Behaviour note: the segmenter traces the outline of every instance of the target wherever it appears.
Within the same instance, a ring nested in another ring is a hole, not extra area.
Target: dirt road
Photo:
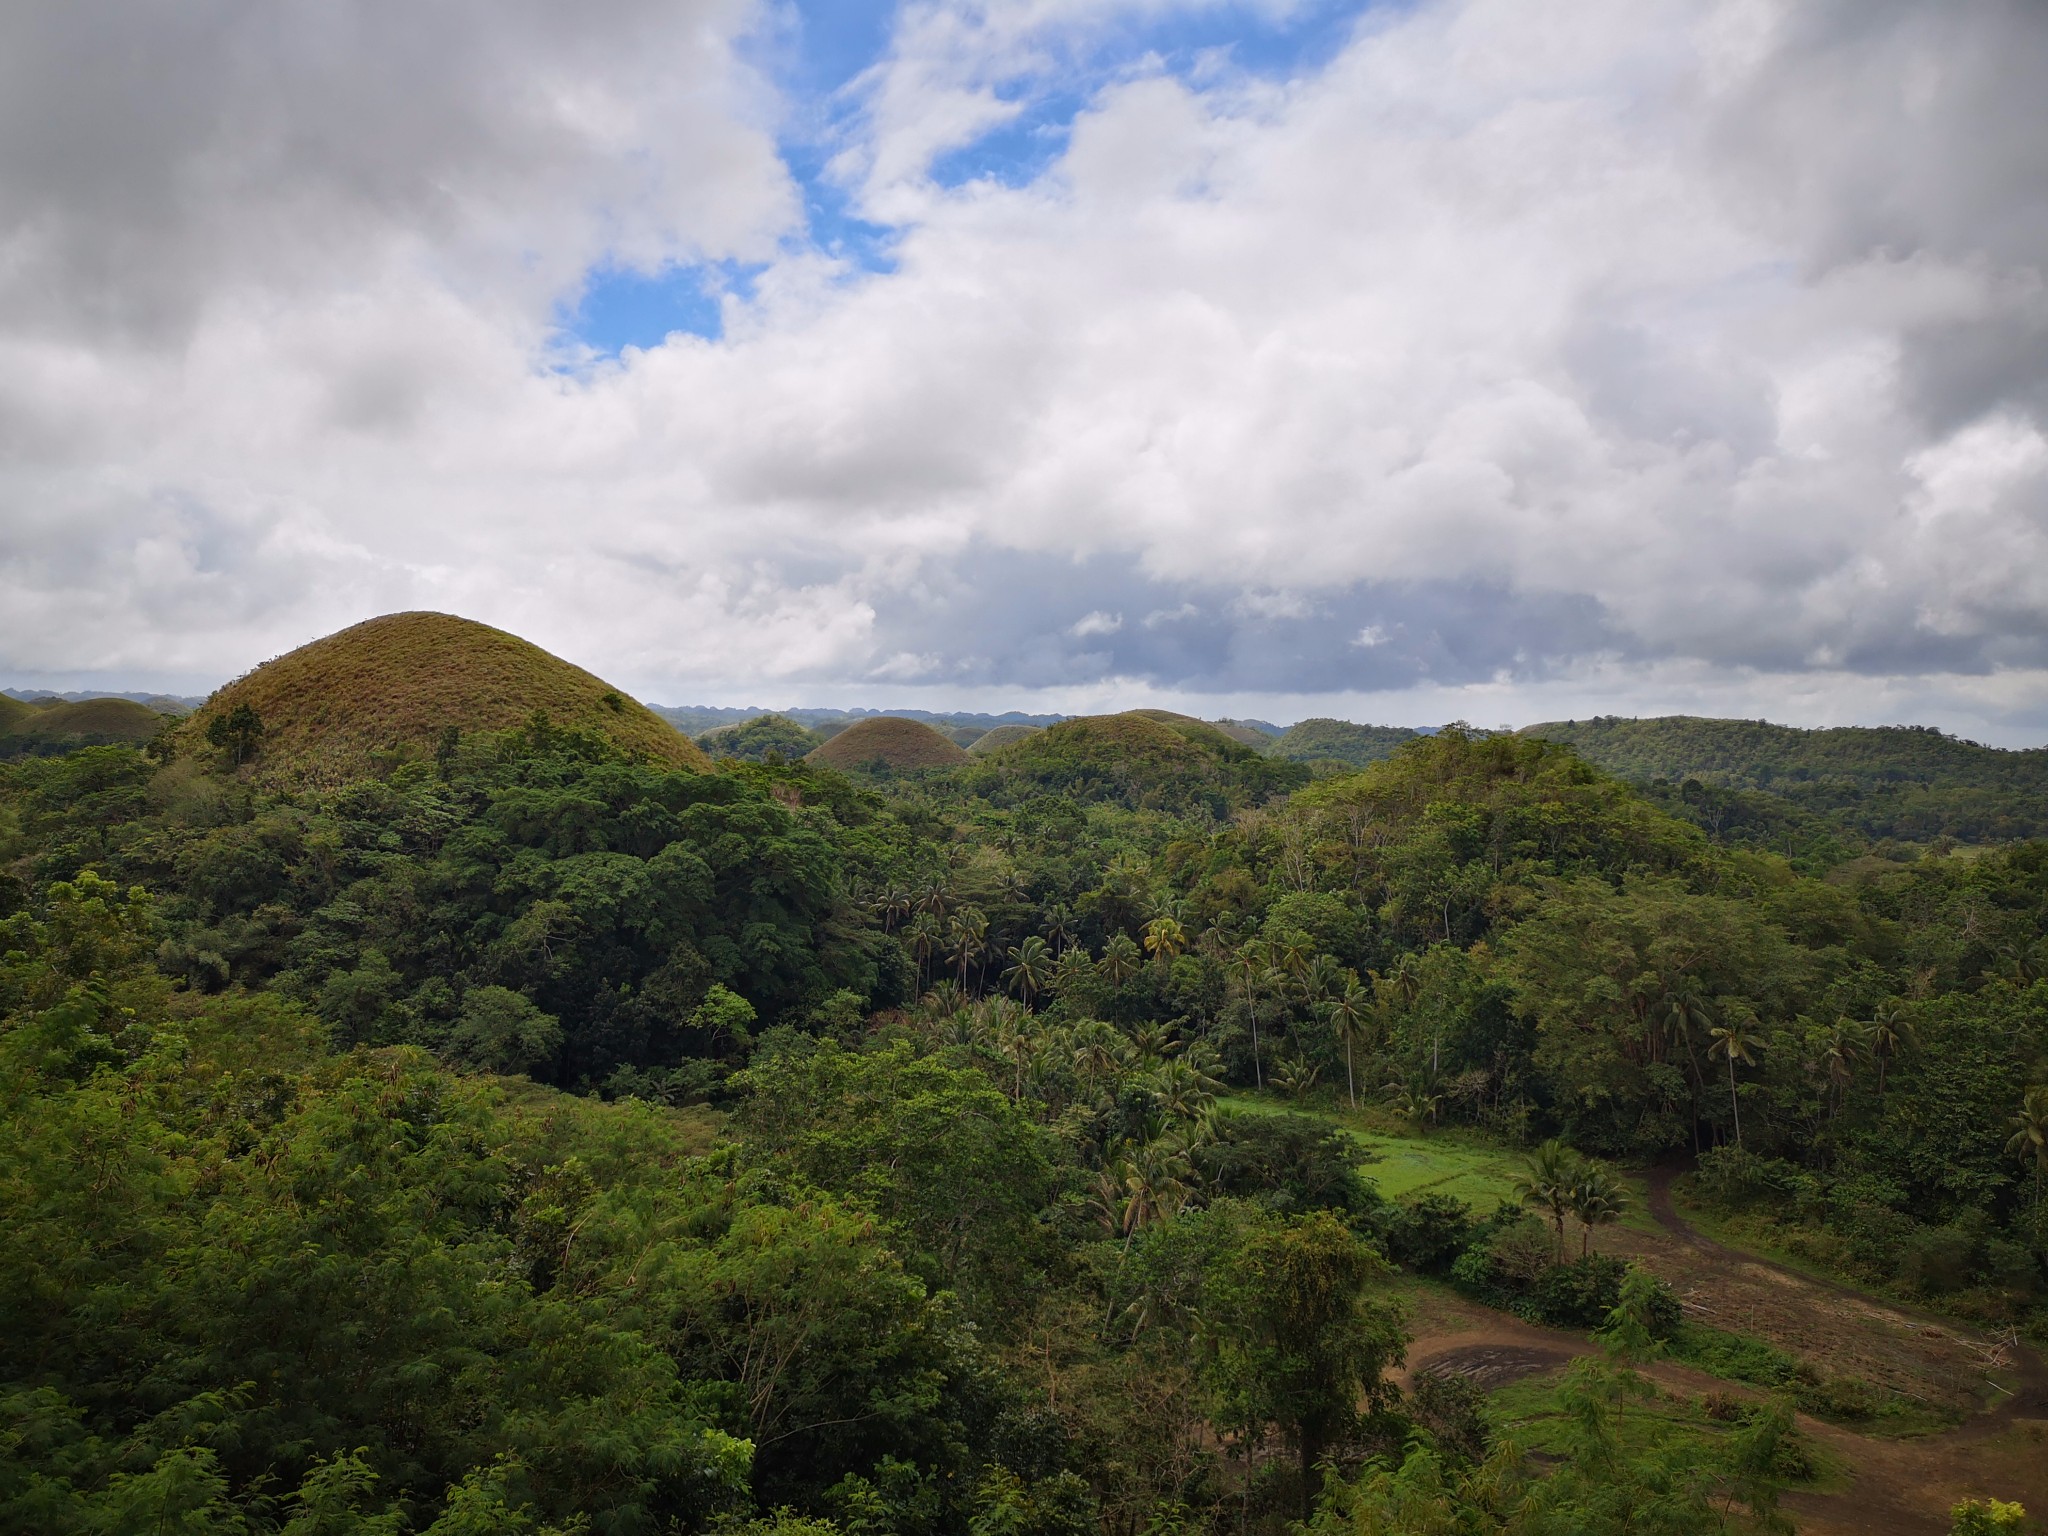
[[[1856,1376],[1967,1418],[1954,1430],[1908,1438],[1868,1435],[1801,1416],[1801,1427],[1849,1472],[1849,1485],[1839,1492],[1788,1494],[1786,1507],[1810,1536],[1940,1536],[1949,1529],[1948,1510],[1963,1498],[1993,1496],[2022,1501],[2036,1518],[2048,1515],[2048,1369],[2035,1352],[2022,1346],[2000,1352],[1997,1341],[1941,1318],[1871,1297],[1734,1249],[1698,1231],[1676,1210],[1667,1172],[1651,1178],[1649,1208],[1658,1231],[1603,1235],[1602,1248],[1634,1258],[1670,1282],[1700,1320],[1765,1339],[1830,1376]],[[1443,1299],[1429,1306],[1408,1353],[1408,1374],[1425,1365],[1470,1376],[1489,1388],[1556,1369],[1595,1347],[1581,1336],[1532,1325],[1473,1304]],[[1744,1390],[1674,1362],[1659,1362],[1648,1373],[1667,1391],[1692,1394]]]

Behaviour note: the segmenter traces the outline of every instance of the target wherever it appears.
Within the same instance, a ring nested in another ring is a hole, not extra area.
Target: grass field
[[[1496,1203],[1515,1201],[1514,1180],[1525,1160],[1520,1150],[1495,1145],[1464,1131],[1448,1129],[1423,1136],[1391,1132],[1383,1128],[1383,1116],[1376,1110],[1353,1111],[1293,1103],[1270,1097],[1244,1094],[1230,1096],[1224,1103],[1224,1111],[1257,1114],[1299,1114],[1331,1124],[1349,1134],[1366,1152],[1364,1171],[1386,1198],[1403,1199],[1422,1194],[1442,1194],[1465,1200],[1481,1213],[1490,1212]]]
[[[1223,1101],[1226,1112],[1297,1114],[1327,1123],[1349,1134],[1365,1151],[1364,1171],[1384,1197],[1397,1200],[1438,1193],[1466,1201],[1479,1215],[1488,1215],[1499,1202],[1516,1203],[1515,1181],[1526,1165],[1526,1150],[1497,1143],[1468,1128],[1449,1128],[1422,1135],[1392,1127],[1400,1124],[1378,1105],[1354,1110],[1314,1102],[1300,1103],[1270,1095],[1236,1094]],[[1646,1182],[1640,1174],[1624,1169],[1614,1170],[1630,1194],[1621,1226],[1638,1231],[1656,1231],[1655,1221],[1648,1215]]]

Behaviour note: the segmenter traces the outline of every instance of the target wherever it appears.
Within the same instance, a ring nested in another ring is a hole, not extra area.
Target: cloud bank
[[[1997,740],[2048,737],[2048,137],[2024,131],[2048,63],[2048,11],[2020,0],[1940,8],[1891,0],[1584,0],[1565,8],[1448,0],[1361,11],[1330,58],[1282,73],[1158,45],[1179,17],[1231,7],[1155,0],[999,0],[902,6],[883,52],[829,102],[796,100],[776,79],[773,44],[803,21],[729,0],[548,6],[38,4],[0,23],[0,672],[203,685],[341,623],[400,606],[442,607],[517,629],[656,698],[1182,699],[1238,709],[1511,720],[1611,707],[1936,720]],[[592,273],[728,262],[758,275],[723,297],[721,330],[599,356],[560,328]],[[946,158],[1068,92],[1075,102],[1007,172],[960,179]],[[885,263],[836,256],[813,224],[825,192],[888,233]]]

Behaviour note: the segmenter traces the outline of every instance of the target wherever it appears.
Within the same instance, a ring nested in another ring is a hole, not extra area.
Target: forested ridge
[[[1779,1491],[1814,1475],[1793,1413],[1884,1409],[1798,1377],[1682,1432],[1645,1415],[1649,1359],[1740,1354],[1594,1240],[1627,1204],[1616,1168],[1684,1163],[1699,1201],[1835,1274],[1986,1325],[2038,1334],[2048,1241],[2048,843],[1993,840],[1779,852],[1690,814],[1682,787],[1630,785],[1553,740],[1445,729],[1357,770],[1311,769],[1174,716],[1068,720],[944,769],[802,761],[790,721],[710,773],[537,713],[515,730],[446,730],[332,783],[263,773],[264,723],[0,763],[0,1324],[0,1528],[45,1531],[1035,1533],[1571,1531],[1783,1529]],[[1599,1338],[1559,1388],[1562,1438],[1533,1456],[1462,1377],[1396,1378],[1422,1284]],[[1358,1104],[1413,1133],[1527,1150],[1522,1196],[1496,1210],[1431,1194],[1394,1201],[1324,1114]]]

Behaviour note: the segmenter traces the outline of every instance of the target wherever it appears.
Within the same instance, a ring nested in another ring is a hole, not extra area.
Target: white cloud
[[[1115,634],[1123,628],[1123,615],[1096,610],[1085,615],[1069,627],[1067,632],[1078,638]]]
[[[1162,15],[1170,0],[906,6],[888,57],[858,86],[840,173],[899,227],[893,272],[861,275],[788,242],[799,199],[769,135],[777,108],[733,51],[753,17],[737,0],[618,0],[577,17],[525,3],[423,19],[370,0],[267,25],[246,5],[15,9],[0,36],[0,668],[216,677],[368,611],[433,604],[509,625],[660,697],[849,683],[1068,678],[1081,662],[1158,689],[1256,677],[1274,700],[1351,686],[1345,668],[1408,666],[1409,684],[1549,699],[1564,676],[1611,686],[1697,667],[1688,697],[1911,700],[2023,719],[2048,657],[2048,446],[2048,185],[2027,109],[2048,20],[2019,1],[1943,10],[1728,0],[1590,0],[1561,12],[1502,0],[1438,0],[1373,14],[1323,71],[1276,85],[1214,68],[1191,84],[1139,59],[1107,73],[1047,174],[1023,186],[935,187],[929,166],[1072,68],[1117,20]],[[696,255],[769,260],[720,343],[692,337],[554,372],[549,318],[591,265]],[[1320,659],[1245,636],[1325,626]],[[1585,621],[1479,625],[1483,603]],[[103,40],[125,27],[155,66],[139,76]],[[1877,680],[1815,694],[1802,676]],[[1364,588],[1414,600],[1355,611]]]

